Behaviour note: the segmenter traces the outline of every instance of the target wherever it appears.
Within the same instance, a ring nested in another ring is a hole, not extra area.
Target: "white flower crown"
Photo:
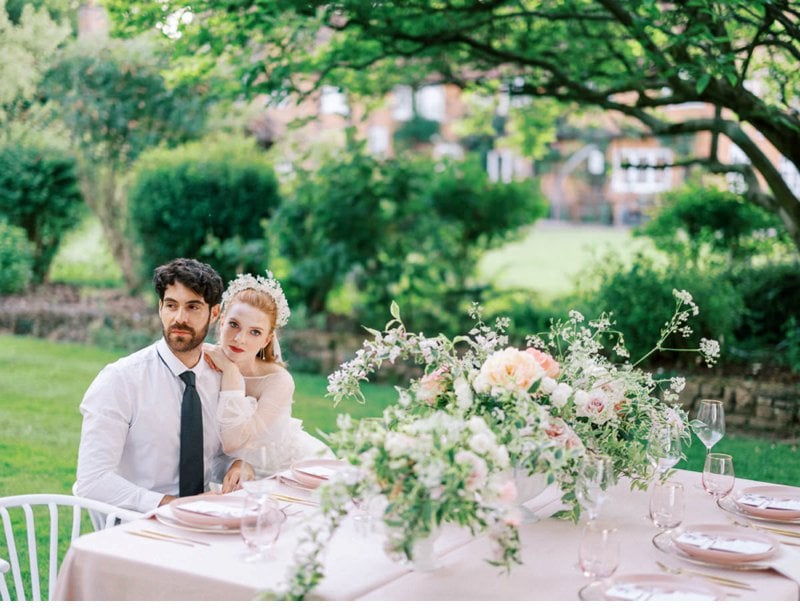
[[[252,289],[269,295],[275,302],[277,309],[277,314],[275,328],[283,327],[288,321],[290,314],[291,314],[288,303],[280,284],[273,276],[272,271],[266,270],[267,277],[258,276],[254,276],[250,274],[238,274],[236,279],[231,281],[222,296],[222,308],[223,312],[228,303],[240,292],[246,289]]]

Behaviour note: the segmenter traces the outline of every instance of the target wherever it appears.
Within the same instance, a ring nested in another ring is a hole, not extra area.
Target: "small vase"
[[[418,539],[414,544],[412,551],[413,552],[412,563],[414,570],[420,572],[430,572],[438,568],[440,564],[436,556],[435,549],[435,544],[441,533],[440,527],[433,527],[427,537]]]
[[[515,467],[512,474],[514,483],[517,491],[517,497],[514,503],[520,513],[522,523],[532,523],[538,521],[539,517],[524,504],[542,493],[548,486],[546,475],[542,473],[528,474],[526,469],[519,467]]]

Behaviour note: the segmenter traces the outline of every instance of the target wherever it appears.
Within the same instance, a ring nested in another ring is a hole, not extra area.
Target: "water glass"
[[[597,580],[610,577],[616,570],[619,564],[620,556],[620,539],[616,527],[599,521],[588,521],[584,527],[579,548],[579,566],[584,576]]]
[[[594,520],[598,517],[600,509],[607,497],[607,490],[617,482],[611,458],[601,455],[587,455],[583,460],[575,479],[575,495],[582,509],[587,513],[589,520]]]
[[[281,510],[275,501],[263,495],[248,493],[244,499],[240,530],[241,536],[248,549],[244,559],[249,562],[263,561],[268,558],[268,554],[278,538],[282,525],[286,518],[285,512]]]
[[[733,459],[731,455],[719,453],[709,453],[706,457],[702,477],[702,483],[706,492],[715,497],[717,501],[731,493],[734,487],[735,477]]]
[[[652,429],[649,435],[647,444],[646,453],[648,459],[655,471],[657,478],[659,478],[678,463],[682,456],[681,431],[668,425],[661,425]]]
[[[699,439],[703,442],[707,450],[707,454],[710,454],[714,445],[721,440],[725,433],[725,415],[723,402],[719,400],[705,399],[700,402],[695,420],[690,423]]]
[[[681,483],[670,481],[654,483],[651,488],[649,507],[650,518],[656,527],[665,531],[669,531],[679,526],[683,520],[685,507],[684,494],[684,488]]]

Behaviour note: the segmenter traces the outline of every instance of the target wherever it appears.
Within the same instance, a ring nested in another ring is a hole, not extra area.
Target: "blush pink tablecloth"
[[[490,556],[490,542],[485,536],[474,537],[460,528],[448,528],[437,542],[440,567],[430,572],[415,571],[407,564],[392,562],[383,552],[380,531],[363,532],[349,518],[331,541],[326,555],[326,576],[310,598],[328,600],[577,600],[579,589],[588,583],[576,566],[581,526],[552,517],[521,527],[523,564],[506,574],[483,561]],[[238,535],[206,534],[166,527],[154,519],[145,519],[81,537],[73,543],[60,569],[54,600],[251,600],[264,590],[277,588],[284,580],[304,517],[292,516],[282,534],[271,561],[253,564],[242,561],[245,547]],[[741,571],[704,568],[660,551],[651,543],[656,530],[647,518],[648,493],[630,490],[627,481],[621,481],[603,507],[601,519],[615,523],[622,536],[621,564],[617,574],[659,572],[656,561],[722,574],[751,584],[756,591],[723,588],[730,600],[798,600],[800,572],[800,546],[781,545],[780,563],[786,575],[773,571]],[[684,483],[687,502],[685,523],[729,523],[729,517],[700,487],[700,474],[680,470],[674,478]],[[208,541],[210,545],[189,547],[130,535],[129,530],[148,528]],[[534,507],[553,498],[550,489],[529,504]],[[761,484],[753,481],[737,481],[737,487]],[[559,502],[542,510],[552,514]]]

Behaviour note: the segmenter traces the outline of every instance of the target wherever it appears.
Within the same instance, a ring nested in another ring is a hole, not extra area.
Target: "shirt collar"
[[[163,361],[175,377],[188,370],[192,371],[199,375],[207,366],[202,354],[197,364],[191,368],[187,368],[185,364],[177,358],[167,344],[163,336],[156,344],[157,351]]]

